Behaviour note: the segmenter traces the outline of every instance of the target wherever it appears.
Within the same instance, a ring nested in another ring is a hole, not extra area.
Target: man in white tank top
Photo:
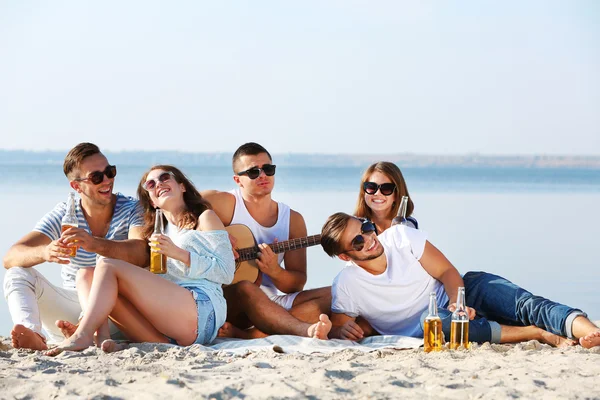
[[[236,283],[225,289],[225,296],[228,302],[228,321],[240,328],[253,325],[260,329],[264,320],[273,321],[277,326],[267,324],[267,333],[291,333],[278,322],[281,313],[275,308],[270,308],[256,312],[256,302],[265,294],[273,302],[290,311],[291,315],[302,321],[313,323],[319,321],[320,314],[330,314],[331,292],[329,287],[303,291],[307,278],[306,248],[275,254],[268,245],[276,241],[307,237],[306,225],[302,216],[285,204],[274,201],[271,196],[275,180],[275,166],[269,153],[265,148],[255,143],[247,143],[239,147],[233,157],[234,180],[239,188],[230,192],[205,191],[201,193],[210,204],[225,225],[242,224],[247,226],[253,234],[261,252],[257,260],[258,267],[262,273],[262,286],[244,284],[241,290]],[[247,337],[247,333],[236,330],[236,333],[222,332],[221,334]]]

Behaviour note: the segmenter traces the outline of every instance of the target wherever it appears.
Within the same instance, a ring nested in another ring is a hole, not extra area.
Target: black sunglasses
[[[370,195],[375,195],[378,191],[385,196],[389,196],[395,192],[396,186],[394,183],[388,183],[378,184],[374,182],[363,182],[363,188],[364,192]]]
[[[117,170],[115,165],[108,165],[104,171],[96,171],[92,172],[85,178],[77,178],[73,180],[78,181],[84,181],[89,180],[92,184],[97,185],[103,182],[104,178],[104,174],[105,176],[110,179],[114,178],[117,174]]]
[[[154,190],[158,183],[163,183],[173,178],[174,180],[175,176],[172,172],[168,171],[161,174],[155,179],[148,180],[141,186],[147,191],[149,191]]]
[[[363,235],[366,234],[370,234],[376,232],[376,228],[373,222],[367,219],[364,219],[361,225],[361,233],[353,238],[351,242],[352,250],[343,251],[346,253],[349,251],[359,251],[363,250],[365,243],[365,239]]]
[[[243,175],[247,175],[251,180],[257,179],[260,175],[261,171],[265,173],[266,176],[271,176],[275,175],[276,165],[268,164],[264,164],[261,168],[257,167],[253,167],[244,171],[238,172],[237,174],[238,176]]]

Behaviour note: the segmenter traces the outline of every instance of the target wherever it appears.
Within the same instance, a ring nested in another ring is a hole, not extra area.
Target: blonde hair
[[[383,161],[370,165],[364,172],[361,179],[358,198],[354,213],[354,215],[358,217],[372,219],[372,212],[365,202],[363,187],[363,183],[367,181],[374,172],[379,172],[385,175],[395,184],[396,200],[393,204],[389,214],[388,218],[392,219],[396,216],[400,205],[400,200],[402,196],[409,196],[408,190],[405,180],[399,168],[394,163]],[[409,197],[406,216],[411,216],[414,209],[414,204],[411,198]]]

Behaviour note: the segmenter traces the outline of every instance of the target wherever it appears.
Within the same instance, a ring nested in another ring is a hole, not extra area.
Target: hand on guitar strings
[[[279,264],[277,255],[271,248],[268,244],[263,243],[263,244],[258,245],[259,250],[256,261],[259,269],[261,272],[271,277],[276,277],[282,270]],[[276,239],[273,243],[277,243]]]

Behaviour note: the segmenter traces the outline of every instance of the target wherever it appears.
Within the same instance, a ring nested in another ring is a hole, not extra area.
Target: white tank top
[[[247,226],[253,234],[258,244],[265,243],[269,244],[273,243],[275,239],[282,241],[289,239],[290,213],[290,208],[285,204],[278,202],[278,216],[277,221],[272,227],[265,227],[259,224],[250,214],[245,205],[240,188],[230,191],[235,197],[235,206],[233,216],[230,225],[237,224],[242,224]],[[263,275],[261,289],[270,297],[277,295],[279,292],[271,280],[267,275]],[[278,261],[281,266],[285,268],[282,264],[284,253],[278,253]]]

